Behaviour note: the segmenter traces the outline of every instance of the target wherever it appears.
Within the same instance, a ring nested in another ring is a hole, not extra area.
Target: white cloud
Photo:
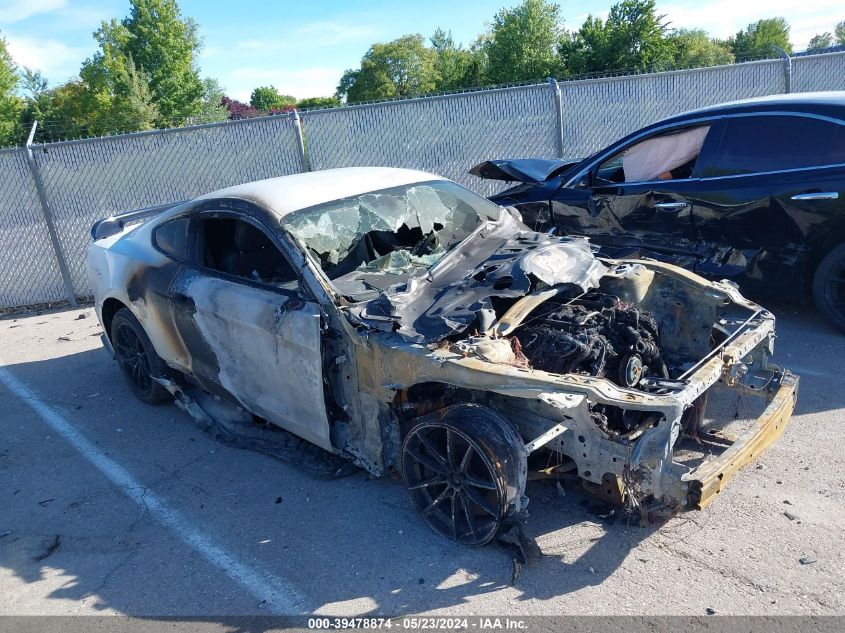
[[[297,33],[312,40],[317,40],[321,46],[329,45],[336,45],[351,40],[358,40],[372,37],[375,33],[374,29],[366,25],[354,25],[331,21],[320,21],[307,24],[297,29]]]
[[[657,8],[659,13],[665,13],[673,28],[703,28],[715,37],[725,38],[744,28],[749,24],[765,18],[784,17],[791,26],[790,37],[793,47],[797,50],[805,49],[812,35],[820,32],[831,31],[836,23],[843,18],[841,0],[815,0],[810,3],[797,3],[793,0],[750,0],[743,2],[732,0],[712,0],[693,5],[677,4],[672,2],[660,3]]]
[[[71,47],[57,40],[7,35],[8,50],[13,59],[19,66],[41,71],[53,84],[62,82],[76,75],[83,60],[92,53],[90,49]]]
[[[318,21],[303,25],[282,36],[269,38],[252,38],[239,41],[235,43],[235,48],[258,55],[263,55],[288,51],[298,51],[312,47],[316,44],[322,47],[336,46],[350,41],[359,40],[369,43],[376,34],[376,30],[366,25],[352,25],[331,21]]]
[[[38,14],[51,12],[64,8],[67,4],[67,0],[0,0],[0,24],[11,24],[21,21]]]
[[[282,94],[289,94],[299,99],[307,97],[333,95],[344,69],[321,67],[317,67],[298,69],[287,69],[281,68],[271,69],[252,67],[244,67],[225,73],[221,80],[230,96],[241,101],[248,101],[252,90],[256,87],[262,85],[274,85]]]

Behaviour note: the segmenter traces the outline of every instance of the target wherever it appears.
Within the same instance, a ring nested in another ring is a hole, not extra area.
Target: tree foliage
[[[222,104],[227,110],[229,119],[234,120],[246,118],[251,118],[256,116],[260,116],[263,113],[254,108],[249,104],[241,102],[224,95],[222,98]]]
[[[709,36],[707,32],[702,29],[678,29],[671,34],[668,39],[674,48],[674,66],[682,68],[692,68],[728,64],[734,62],[734,56],[728,43]]]
[[[205,87],[199,75],[195,61],[201,47],[196,24],[191,18],[183,18],[175,0],[130,0],[130,15],[121,21],[113,19],[102,24],[94,36],[101,49],[84,63],[79,75],[95,95],[98,102],[112,104],[121,111],[116,117],[128,124],[137,121],[135,129],[147,129],[151,126],[163,127],[184,124],[199,116],[202,110]]]
[[[814,35],[809,42],[807,49],[807,52],[813,53],[814,52],[818,52],[828,48],[834,45],[834,40],[833,35],[829,32],[825,32],[823,33]]]
[[[789,37],[790,26],[783,17],[764,19],[748,25],[745,29],[738,32],[728,40],[729,44],[736,59],[740,60],[764,56],[769,56],[781,49],[789,53],[793,52]]]
[[[492,83],[504,83],[538,79],[561,74],[561,65],[557,50],[562,32],[559,6],[545,0],[524,0],[521,4],[512,9],[502,9],[494,16],[489,36],[484,45],[486,57],[486,78]]]
[[[836,25],[834,29],[834,35],[837,45],[845,45],[845,19]]]
[[[16,93],[20,80],[17,66],[8,52],[5,38],[0,37],[0,147],[16,143],[21,133],[20,116],[23,107],[23,103]]]
[[[664,15],[656,13],[655,0],[623,0],[611,7],[607,20],[590,15],[577,31],[567,34],[558,50],[569,72],[575,74],[627,70],[641,70],[668,68],[673,65],[676,48],[667,36],[669,28]]]
[[[450,31],[448,32],[438,28],[429,40],[432,48],[436,55],[434,64],[435,82],[435,90],[440,91],[449,91],[472,86],[474,71],[474,54],[460,45],[456,45]]]
[[[224,91],[217,80],[212,78],[205,78],[203,81],[203,96],[200,105],[200,110],[191,123],[199,124],[220,122],[229,119],[229,111],[223,101],[224,95]]]
[[[336,107],[340,105],[340,102],[338,98],[334,96],[328,97],[311,97],[300,100],[295,104],[298,109],[323,108]]]
[[[360,69],[345,71],[337,88],[336,96],[350,103],[383,98],[413,96],[434,91],[437,86],[437,75],[435,70],[436,54],[434,50],[425,46],[423,37],[418,34],[404,36],[384,44],[373,44],[362,59]]]
[[[278,90],[273,86],[262,86],[254,89],[251,95],[250,102],[251,106],[256,109],[265,112],[269,112],[280,111],[295,106],[297,101],[294,96],[280,94]]]

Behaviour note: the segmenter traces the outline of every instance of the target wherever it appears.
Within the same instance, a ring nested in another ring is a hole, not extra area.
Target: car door
[[[841,212],[841,202],[845,197],[845,127],[836,121],[795,113],[758,113],[725,118],[721,126],[715,150],[700,159],[693,174],[701,180],[692,217],[696,238],[708,252],[695,271],[709,277],[734,279],[751,293],[772,294],[803,281],[802,260],[815,241],[825,239],[827,231],[839,229],[845,222]]]
[[[186,361],[197,380],[210,391],[227,394],[249,411],[331,451],[328,419],[324,400],[321,342],[321,310],[301,282],[282,249],[281,234],[272,234],[260,220],[261,212],[243,203],[236,203],[243,209],[217,209],[213,203],[195,213],[191,257],[170,285],[176,327],[191,357]]]
[[[673,127],[632,140],[628,144],[614,148],[598,160],[573,183],[557,191],[551,202],[554,223],[566,231],[587,236],[602,247],[602,252],[611,256],[627,256],[644,255],[693,266],[698,254],[692,222],[692,210],[697,202],[698,182],[691,174],[697,157],[710,142],[710,125],[707,121]]]

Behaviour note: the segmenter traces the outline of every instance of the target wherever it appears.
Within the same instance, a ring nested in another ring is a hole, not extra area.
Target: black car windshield
[[[496,204],[452,182],[437,180],[410,184],[362,194],[294,212],[282,219],[284,228],[305,247],[318,262],[328,278],[334,281],[343,294],[358,294],[353,288],[382,289],[399,281],[415,271],[432,265],[485,221],[498,219],[501,209]],[[375,276],[385,277],[383,281],[374,280]]]

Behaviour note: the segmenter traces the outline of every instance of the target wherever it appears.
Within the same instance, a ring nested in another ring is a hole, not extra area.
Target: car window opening
[[[262,230],[247,222],[233,218],[203,218],[201,222],[201,246],[199,257],[203,266],[237,277],[286,289],[297,289],[297,279],[295,271],[278,248]]]
[[[364,290],[384,289],[385,284],[394,284],[433,265],[451,248],[461,242],[484,221],[498,217],[500,207],[447,181],[408,185],[368,193],[293,213],[285,219],[284,227],[306,247],[328,277],[347,295],[354,295]]]
[[[694,166],[709,130],[709,126],[701,126],[680,132],[654,137],[633,145],[604,163],[599,169],[598,175],[603,180],[614,182],[640,182],[658,180],[685,179],[691,177]]]

